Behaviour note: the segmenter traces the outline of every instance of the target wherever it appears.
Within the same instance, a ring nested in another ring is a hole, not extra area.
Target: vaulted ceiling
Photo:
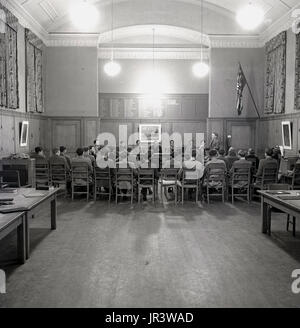
[[[170,26],[176,28],[199,32],[201,24],[200,17],[200,0],[114,0],[115,5],[114,16],[114,26],[117,31],[130,31],[129,34],[119,32],[119,41],[125,40],[130,43],[133,39],[143,43],[151,42],[148,34],[144,38],[139,27],[149,25]],[[250,33],[244,30],[237,24],[235,17],[237,10],[247,4],[249,0],[206,0],[204,4],[204,33],[211,37],[259,36],[271,29],[274,24],[279,22],[284,16],[289,15],[295,6],[299,5],[299,0],[252,0],[252,3],[259,5],[265,11],[265,21],[258,29]],[[2,2],[9,3],[28,20],[45,36],[67,36],[71,37],[83,33],[71,21],[69,15],[69,7],[83,0],[0,0]],[[99,9],[100,16],[98,24],[90,30],[83,34],[95,35],[106,35],[111,29],[111,0],[88,0]],[[161,43],[165,42],[167,35],[160,35]],[[174,39],[178,39],[178,35],[174,35]]]

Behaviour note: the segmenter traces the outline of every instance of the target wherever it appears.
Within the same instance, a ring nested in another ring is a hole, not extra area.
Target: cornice
[[[159,48],[155,50],[155,59],[164,60],[200,60],[200,48]],[[153,48],[114,48],[114,59],[136,59],[153,60]],[[98,51],[98,58],[100,59],[107,60],[111,58],[111,53],[112,49],[108,48],[99,48]],[[203,56],[204,60],[209,60],[210,55],[210,51],[206,49],[207,50],[203,50]]]

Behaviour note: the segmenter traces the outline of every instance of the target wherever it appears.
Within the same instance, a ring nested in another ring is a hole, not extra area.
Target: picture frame
[[[283,148],[286,150],[292,150],[293,141],[292,138],[292,122],[288,121],[284,121],[283,123],[282,121],[282,132]]]
[[[20,147],[27,147],[28,145],[29,127],[29,122],[27,121],[22,121],[24,122],[20,123]]]
[[[162,129],[161,124],[141,124],[139,127],[139,134],[140,142],[143,143],[160,143],[162,138]]]

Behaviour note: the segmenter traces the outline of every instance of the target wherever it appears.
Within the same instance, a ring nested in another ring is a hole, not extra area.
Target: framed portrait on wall
[[[139,127],[139,134],[140,142],[143,143],[150,143],[161,142],[161,133],[162,131],[161,124],[141,124]]]
[[[24,122],[20,123],[20,147],[27,147],[28,145],[29,126],[29,122],[27,121],[22,121]]]
[[[292,150],[292,122],[286,121],[284,122],[282,122],[282,130],[283,146],[285,150]]]

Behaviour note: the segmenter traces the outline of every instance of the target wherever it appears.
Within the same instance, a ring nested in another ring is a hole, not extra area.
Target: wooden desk
[[[261,195],[261,206],[262,228],[262,233],[271,235],[271,215],[270,206],[280,210],[285,213],[290,215],[291,217],[295,217],[296,219],[300,218],[300,200],[283,200],[278,197],[285,196],[295,196],[300,195],[299,191],[289,191],[289,195],[278,195],[270,194],[266,191],[258,191]]]
[[[16,229],[17,229],[17,243],[18,255],[18,259],[21,264],[24,264],[26,260],[26,230],[25,215],[24,211],[19,213],[4,214],[0,214],[0,240],[7,236],[9,234]]]
[[[14,198],[14,205],[10,205],[0,206],[0,213],[4,214],[11,213],[21,212],[25,212],[26,243],[26,259],[28,259],[30,255],[30,226],[29,219],[33,216],[40,206],[45,204],[50,203],[51,215],[51,229],[54,230],[56,229],[57,207],[56,202],[56,198],[59,188],[53,190],[47,191],[38,191],[34,189],[20,188],[17,194],[8,194],[2,193],[0,197],[7,198]],[[44,195],[39,197],[33,197],[27,198],[27,195],[38,194]]]
[[[0,171],[11,170],[15,171],[19,171],[21,183],[21,186],[24,186],[29,185],[33,187],[35,187],[35,164],[36,160],[31,158],[27,159],[1,159],[0,162]]]

